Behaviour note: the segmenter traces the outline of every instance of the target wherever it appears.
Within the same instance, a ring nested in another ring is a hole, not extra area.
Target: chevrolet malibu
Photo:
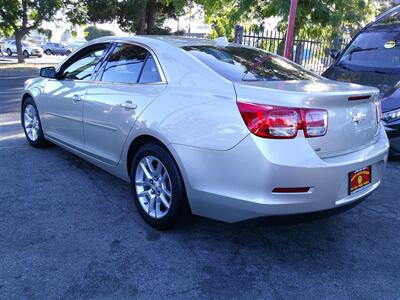
[[[365,198],[380,185],[387,159],[388,140],[380,121],[380,103],[377,89],[348,83],[341,83],[322,78],[283,58],[261,50],[228,43],[225,39],[210,40],[169,37],[136,37],[110,37],[97,39],[82,47],[58,66],[40,69],[41,78],[27,80],[22,98],[21,113],[22,123],[27,139],[32,146],[41,147],[54,143],[130,183],[134,202],[145,221],[158,229],[169,229],[186,214],[191,213],[228,222],[234,222],[260,217],[304,213],[328,210],[355,203]]]

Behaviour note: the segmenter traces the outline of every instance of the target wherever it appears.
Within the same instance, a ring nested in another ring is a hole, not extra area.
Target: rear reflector
[[[310,187],[295,187],[293,188],[274,188],[272,192],[275,193],[307,193],[310,189]]]
[[[347,99],[350,101],[365,100],[369,99],[372,96],[370,95],[365,95],[361,96],[352,96]]]

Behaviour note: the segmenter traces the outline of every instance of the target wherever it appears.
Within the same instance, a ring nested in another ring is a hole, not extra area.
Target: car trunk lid
[[[319,81],[256,81],[235,83],[235,87],[238,101],[241,101],[262,104],[298,108],[311,108],[324,109],[328,111],[328,129],[326,135],[319,137],[307,138],[307,140],[313,150],[322,158],[331,157],[353,152],[369,146],[375,142],[378,136],[379,130],[376,111],[376,102],[378,98],[378,89],[371,87],[367,87],[353,84],[343,83],[327,80]]]

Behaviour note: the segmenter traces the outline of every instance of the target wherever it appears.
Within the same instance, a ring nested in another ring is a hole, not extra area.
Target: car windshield
[[[278,56],[259,49],[236,46],[219,47],[204,45],[202,46],[184,46],[183,49],[187,51],[204,63],[216,72],[229,80],[234,82],[243,81],[275,81],[298,80],[317,80],[321,78],[318,75],[306,70],[300,66]]]
[[[26,47],[33,47],[34,45],[32,43],[28,42],[22,42],[22,45]]]
[[[357,71],[364,71],[388,73],[400,73],[400,13],[396,13],[390,15],[372,26],[356,38],[341,57],[338,63],[339,67],[345,68]]]

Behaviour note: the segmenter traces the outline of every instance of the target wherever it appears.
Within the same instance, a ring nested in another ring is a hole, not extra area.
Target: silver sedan
[[[80,48],[58,66],[41,69],[41,77],[27,80],[22,98],[22,123],[29,143],[39,148],[53,142],[130,183],[135,204],[145,221],[158,229],[167,229],[190,213],[229,222],[235,222],[258,217],[304,213],[332,209],[364,199],[380,185],[387,159],[388,140],[380,122],[380,103],[377,89],[327,80],[281,57],[261,50],[228,43],[225,39],[209,40],[170,37],[135,37],[96,39]]]

